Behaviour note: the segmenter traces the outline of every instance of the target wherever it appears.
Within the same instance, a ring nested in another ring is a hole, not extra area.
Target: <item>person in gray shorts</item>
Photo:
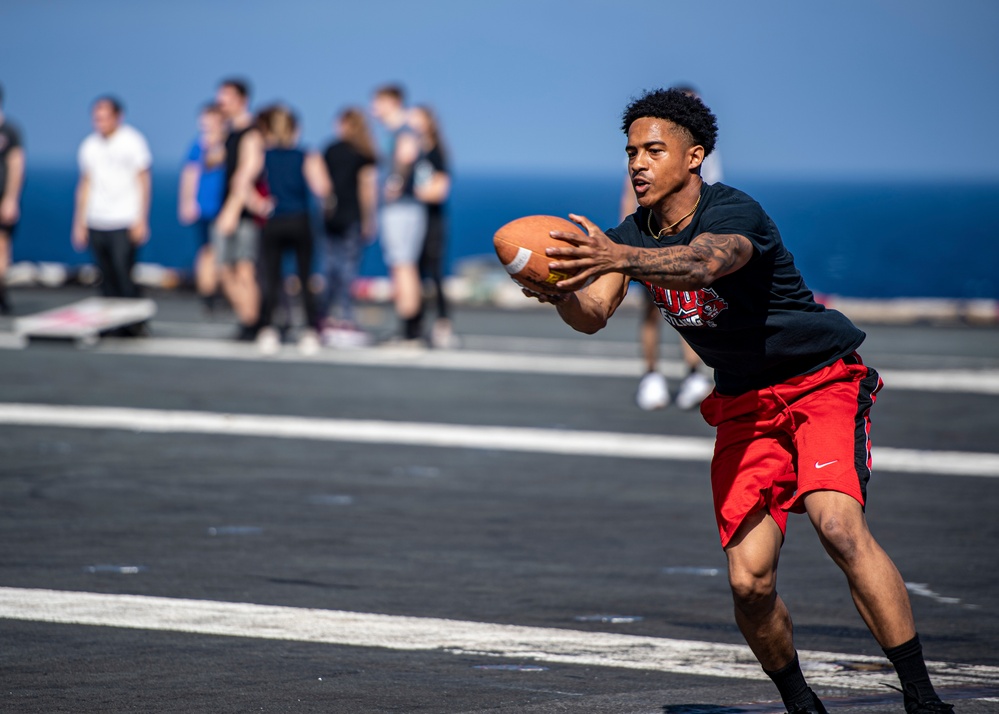
[[[372,113],[389,132],[389,143],[382,155],[383,167],[381,196],[383,203],[379,214],[383,255],[391,274],[394,291],[395,308],[401,324],[401,337],[407,342],[416,343],[420,338],[420,315],[422,304],[422,289],[418,266],[426,231],[426,208],[414,195],[414,166],[419,156],[419,140],[409,124],[402,87],[387,85],[376,90],[372,103]]]
[[[426,210],[420,202],[405,200],[400,200],[383,206],[380,213],[383,256],[386,263],[390,268],[416,264],[420,255],[426,229]]]
[[[216,100],[229,124],[229,134],[225,142],[226,151],[224,197],[221,209],[212,227],[212,242],[220,268],[220,277],[223,291],[233,307],[239,323],[236,339],[249,342],[255,339],[259,320],[260,293],[257,281],[256,268],[260,230],[253,216],[266,213],[266,202],[257,191],[255,185],[264,168],[264,149],[262,137],[253,122],[253,117],[249,110],[249,91],[246,83],[237,79],[228,79],[219,84]]]
[[[211,229],[211,243],[217,257],[217,262],[223,266],[234,266],[241,262],[255,263],[257,259],[260,230],[253,219],[241,217],[234,232],[228,235],[221,233],[214,223]]]

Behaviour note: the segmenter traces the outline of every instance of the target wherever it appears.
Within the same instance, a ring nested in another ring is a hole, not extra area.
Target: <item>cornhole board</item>
[[[15,332],[26,339],[67,340],[86,345],[94,345],[101,335],[110,331],[149,320],[156,313],[156,303],[150,299],[113,298],[91,297],[72,304],[19,318],[15,321]]]

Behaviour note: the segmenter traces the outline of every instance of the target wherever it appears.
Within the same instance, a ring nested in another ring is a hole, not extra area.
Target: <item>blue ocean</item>
[[[900,297],[999,298],[999,182],[936,183],[795,181],[733,177],[731,183],[755,197],[776,222],[810,288],[819,293],[850,297],[885,298]],[[455,175],[450,207],[449,264],[452,270],[465,258],[492,254],[492,234],[505,222],[524,215],[582,213],[601,226],[615,226],[622,176],[612,173],[597,176],[469,173]],[[74,169],[29,166],[22,209],[22,219],[14,244],[14,260],[59,262],[73,265],[89,262],[89,255],[75,253],[69,242],[76,176]],[[179,225],[176,218],[178,172],[161,170],[153,173],[152,240],[142,249],[139,260],[182,269],[190,268],[197,245],[194,231]],[[377,243],[366,251],[362,271],[366,275],[381,275],[386,272]]]

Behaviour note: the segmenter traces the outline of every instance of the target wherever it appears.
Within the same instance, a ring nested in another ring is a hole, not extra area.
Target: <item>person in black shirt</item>
[[[409,122],[420,139],[420,154],[414,169],[414,194],[427,208],[427,225],[419,263],[421,277],[430,279],[434,286],[437,316],[430,337],[431,345],[438,348],[452,348],[456,342],[450,317],[450,311],[443,283],[446,254],[447,221],[446,206],[451,190],[451,178],[446,151],[443,145],[439,124],[433,110],[427,106],[417,106],[410,113]],[[421,319],[424,311],[422,307],[419,315]]]
[[[857,608],[900,676],[907,714],[954,711],[938,698],[927,673],[904,581],[867,526],[864,511],[870,468],[869,411],[882,384],[876,372],[864,365],[855,351],[865,337],[846,317],[815,302],[772,220],[750,196],[724,184],[705,185],[698,174],[703,160],[713,150],[717,135],[716,118],[699,99],[676,90],[656,90],[628,105],[623,116],[630,175],[640,207],[617,227],[605,233],[583,216],[571,216],[588,234],[551,233],[567,245],[548,249],[552,270],[577,274],[556,284],[564,293],[537,298],[555,304],[563,321],[581,332],[592,333],[602,328],[621,303],[632,279],[646,285],[666,321],[678,330],[715,374],[716,389],[700,406],[705,419],[718,429],[711,478],[720,537],[727,556],[737,624],[792,714],[826,711],[804,680],[793,641],[790,614],[776,591],[776,571],[789,511],[807,513],[829,555],[845,573]]]
[[[228,135],[225,141],[225,180],[222,206],[211,229],[213,247],[219,267],[219,276],[223,291],[233,308],[239,323],[236,338],[242,341],[255,340],[260,306],[260,294],[256,269],[258,255],[260,230],[255,218],[266,212],[266,203],[257,190],[257,183],[264,167],[264,147],[261,135],[249,110],[249,84],[239,79],[226,79],[220,83],[216,96],[216,101],[228,123]]]
[[[320,314],[330,318],[328,322],[330,339],[334,342],[341,340],[355,345],[368,342],[357,321],[351,287],[357,276],[365,245],[376,237],[377,191],[377,172],[374,144],[363,111],[356,107],[349,107],[340,112],[335,123],[337,139],[324,150],[323,158],[335,192],[323,211],[327,247],[324,253],[324,272],[327,282]]]

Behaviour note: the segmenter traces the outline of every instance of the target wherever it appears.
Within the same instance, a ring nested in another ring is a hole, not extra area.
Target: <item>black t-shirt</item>
[[[414,181],[417,187],[429,181],[434,173],[448,173],[448,166],[445,154],[438,144],[428,151],[422,151],[414,169]],[[444,202],[438,203],[426,203],[429,216],[437,216],[443,214]]]
[[[649,210],[640,208],[607,234],[614,242],[651,249],[689,244],[701,233],[740,234],[751,242],[755,251],[747,264],[737,271],[718,279],[713,285],[697,291],[670,290],[645,283],[666,321],[677,329],[706,364],[714,369],[718,392],[733,395],[773,385],[799,375],[810,373],[854,352],[866,336],[842,314],[816,303],[783,243],[775,224],[756,201],[741,191],[721,184],[702,185],[700,203],[689,225],[678,234],[655,240],[648,228]]]
[[[253,123],[241,129],[232,129],[227,136],[225,143],[225,149],[226,153],[225,162],[225,179],[222,202],[223,206],[230,195],[232,180],[238,167],[240,144],[243,137],[255,128]],[[244,207],[241,214],[245,218],[252,218],[253,214]]]
[[[362,154],[347,141],[337,141],[328,146],[324,153],[324,160],[332,182],[336,203],[332,212],[326,216],[325,223],[326,231],[332,235],[341,235],[361,220],[361,211],[359,197],[359,173],[365,166],[374,166],[374,158]]]
[[[0,197],[2,197],[6,188],[7,176],[7,167],[8,155],[12,149],[22,146],[21,137],[19,132],[9,121],[4,121],[0,126]]]

